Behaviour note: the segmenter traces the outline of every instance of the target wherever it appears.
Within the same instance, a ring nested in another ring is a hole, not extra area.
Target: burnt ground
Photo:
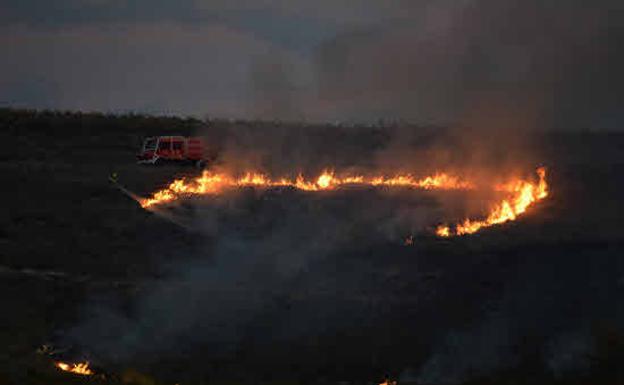
[[[347,192],[308,206],[308,198],[291,191],[243,195],[233,213],[226,211],[215,220],[225,229],[217,233],[188,232],[146,211],[110,185],[107,178],[113,171],[131,189],[145,195],[175,176],[197,172],[190,167],[140,167],[133,160],[141,138],[149,134],[191,133],[204,123],[195,120],[1,110],[0,119],[3,215],[0,219],[0,305],[0,383],[39,384],[98,382],[171,383],[368,383],[387,374],[403,383],[584,383],[623,384],[624,374],[619,364],[624,356],[624,251],[622,190],[624,186],[624,135],[605,133],[554,133],[542,135],[541,158],[550,168],[551,197],[518,221],[468,237],[440,240],[421,232],[409,248],[393,237],[372,236],[369,228],[379,217],[368,217],[354,225],[325,225],[333,212],[350,216],[362,208],[387,202],[373,192]],[[214,239],[230,237],[242,245],[263,248],[294,234],[307,243],[325,228],[347,232],[352,242],[329,248],[309,245],[315,256],[303,255],[304,264],[285,268],[280,261],[260,273],[244,258],[220,262]],[[107,373],[107,379],[81,379],[56,372],[49,358],[34,351],[47,341],[69,344]],[[130,346],[116,342],[125,332],[112,333],[109,339],[84,333],[94,327],[116,329],[118,318],[92,318],[93,308],[112,309],[154,327],[152,331],[137,331],[138,346],[121,359],[109,354]],[[230,310],[228,302],[205,303],[222,298],[217,294],[193,295],[223,278],[222,288],[242,287],[233,298],[244,305]],[[295,231],[288,228],[299,218],[323,219]],[[296,219],[286,221],[261,219],[277,212]],[[237,326],[207,330],[213,320]],[[423,202],[435,201],[435,195],[422,194]],[[254,271],[242,276],[236,266]],[[248,302],[260,291],[259,302]],[[160,300],[169,295],[174,303]]]

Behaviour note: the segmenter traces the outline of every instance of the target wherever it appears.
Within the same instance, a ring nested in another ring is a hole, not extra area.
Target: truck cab
[[[155,136],[145,138],[140,151],[137,155],[138,164],[158,164],[166,162],[186,162],[193,163],[199,166],[204,165],[207,161],[213,158],[209,156],[203,137],[167,136]]]
[[[186,138],[181,136],[160,136],[158,137],[149,137],[144,140],[141,150],[137,156],[138,162],[140,163],[155,164],[164,161],[177,161],[184,160],[185,156],[185,150]]]

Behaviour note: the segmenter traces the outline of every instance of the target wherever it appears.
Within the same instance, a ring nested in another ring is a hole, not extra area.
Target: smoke
[[[85,308],[84,318],[67,332],[66,338],[94,356],[92,360],[106,365],[139,366],[168,375],[163,362],[183,362],[200,358],[213,362],[229,362],[254,374],[264,370],[255,366],[275,367],[293,365],[293,372],[310,358],[310,366],[326,373],[338,369],[322,367],[328,356],[345,362],[345,367],[363,365],[376,368],[407,364],[418,368],[429,360],[419,376],[431,380],[463,379],[466,373],[498,367],[505,352],[505,325],[498,321],[479,326],[480,307],[476,304],[492,295],[478,291],[468,299],[456,282],[471,282],[477,266],[475,258],[444,259],[455,251],[435,251],[436,242],[426,235],[427,228],[444,218],[467,210],[465,192],[435,192],[365,187],[361,186],[330,191],[307,192],[289,188],[257,189],[250,188],[186,199],[158,209],[159,213],[199,231],[203,246],[190,252],[164,240],[153,240],[164,253],[178,256],[162,267],[162,277],[145,283],[122,304],[95,298]],[[492,142],[466,142],[465,130],[399,125],[388,127],[312,126],[263,122],[250,123],[240,122],[209,122],[204,136],[217,135],[220,151],[214,165],[215,170],[236,174],[254,170],[276,177],[315,176],[323,169],[371,175],[405,173],[428,175],[438,170],[464,172],[495,156],[500,160],[482,171],[500,174],[501,169],[520,160],[509,150],[487,152]],[[459,330],[453,315],[456,306],[465,306],[467,320],[476,316],[475,330]],[[394,329],[413,331],[416,320],[423,333],[416,333],[421,345],[414,349],[408,340],[397,340]],[[445,348],[428,359],[421,352],[440,340]],[[199,376],[214,373],[214,368],[195,365],[189,372]],[[456,346],[482,344],[478,355]],[[407,235],[414,235],[412,247],[402,245]],[[356,338],[349,336],[359,336],[372,346],[359,346]],[[301,349],[300,354],[286,354],[294,345]],[[407,363],[415,351],[422,361]],[[449,275],[439,281],[436,277],[440,270]],[[360,369],[345,369],[348,377]],[[336,348],[335,337],[346,341]],[[403,361],[392,362],[404,353]],[[383,352],[396,346],[397,352]],[[465,356],[470,361],[458,365]],[[452,377],[442,379],[440,372]],[[411,309],[404,314],[405,303]]]
[[[562,333],[554,336],[547,344],[545,348],[544,357],[548,367],[555,377],[563,377],[567,375],[587,372],[590,367],[590,359],[594,352],[594,341],[590,332],[580,328],[576,330]]]
[[[490,233],[467,240],[438,241],[418,237],[419,231],[446,216],[479,206],[455,195],[365,189],[311,194],[285,189],[262,191],[250,189],[188,202],[169,208],[167,214],[201,231],[204,243],[201,251],[175,250],[179,258],[162,267],[163,277],[143,283],[122,305],[109,298],[94,298],[86,305],[83,319],[67,331],[66,338],[106,364],[155,366],[166,360],[195,361],[192,371],[209,372],[216,370],[205,362],[239,362],[234,372],[269,364],[301,371],[303,366],[319,367],[322,374],[339,372],[415,368],[421,382],[456,382],[520,364],[530,355],[557,376],[585,369],[592,348],[586,329],[595,318],[623,320],[622,308],[612,301],[622,290],[620,269],[604,272],[604,266],[618,266],[619,248],[598,251],[596,245],[570,241],[577,233],[551,238],[535,229],[527,244],[512,239],[521,225],[498,237]],[[134,101],[145,98],[185,100],[182,111],[203,114],[206,100],[218,107],[210,113],[271,119],[337,121],[334,125],[305,127],[277,122],[232,122],[224,134],[215,168],[234,173],[253,170],[276,176],[317,175],[323,169],[367,174],[428,173],[442,168],[477,180],[523,172],[536,166],[534,130],[555,127],[621,127],[622,54],[618,44],[624,34],[619,19],[620,1],[582,2],[451,0],[434,2],[398,2],[400,9],[347,23],[309,50],[288,51],[235,34],[240,51],[253,51],[253,57],[231,53],[214,68],[214,52],[226,53],[234,38],[228,28],[188,30],[168,27],[170,52],[155,43],[150,54],[124,62],[104,80],[123,79],[110,99],[116,104],[129,94]],[[161,36],[148,27],[128,47],[102,50],[86,63],[105,65],[100,53],[128,50],[136,57],[135,43]],[[129,68],[145,61],[158,64],[152,74],[127,89]],[[79,68],[92,80],[93,66],[68,66],[58,56],[53,70],[75,80]],[[380,120],[384,125],[354,128],[348,123]],[[81,38],[78,51],[92,49],[76,31],[65,39]],[[400,245],[406,234],[418,235],[412,248]],[[117,47],[125,35],[108,35],[109,47]],[[90,109],[90,97],[66,102]],[[176,66],[190,51],[188,72]],[[171,245],[164,239],[153,242],[171,254]],[[424,123],[420,128],[400,123],[402,119]],[[25,51],[31,63],[30,53],[40,51],[30,42]],[[196,49],[209,36],[212,49]],[[53,81],[58,93],[70,82]]]
[[[250,117],[257,119],[273,119],[278,118],[293,121],[299,121],[304,117],[302,107],[302,87],[300,79],[301,75],[297,76],[297,64],[302,67],[304,64],[277,50],[273,50],[255,58],[250,70],[250,92],[251,98]]]
[[[119,363],[152,363],[164,358],[178,358],[181,351],[207,345],[208,349],[205,353],[206,357],[217,358],[236,350],[248,327],[256,316],[274,300],[286,294],[283,286],[316,255],[323,255],[323,247],[308,241],[306,250],[294,249],[276,242],[284,241],[283,235],[256,242],[234,238],[221,241],[215,250],[213,258],[197,258],[192,262],[176,266],[168,279],[145,286],[131,315],[127,316],[112,312],[99,313],[71,332],[79,336],[81,343],[97,357]],[[321,234],[320,239],[327,240]]]
[[[479,376],[499,368],[509,367],[514,364],[512,352],[510,350],[511,343],[509,326],[505,321],[495,316],[490,316],[473,328],[463,331],[452,330],[447,333],[432,355],[423,366],[417,379],[417,383],[432,384],[451,384],[460,383],[470,376]]]
[[[142,284],[124,305],[95,298],[86,307],[83,319],[67,332],[67,339],[93,354],[92,362],[123,366],[144,366],[148,371],[179,379],[180,368],[195,378],[245,372],[252,379],[272,370],[312,378],[333,374],[370,379],[387,371],[399,374],[407,367],[414,368],[409,377],[424,383],[455,383],[524,365],[527,359],[554,376],[564,377],[589,367],[586,353],[594,350],[586,331],[594,318],[623,319],[609,299],[621,289],[618,273],[586,269],[597,256],[612,264],[618,256],[609,250],[597,252],[592,245],[576,244],[562,248],[556,234],[521,223],[467,238],[441,241],[421,236],[424,229],[452,212],[471,208],[461,193],[359,188],[312,192],[286,188],[237,190],[218,195],[188,199],[160,209],[200,230],[204,247],[187,255],[185,249],[175,250],[179,257],[162,267],[163,277]],[[275,176],[314,175],[326,167],[370,173],[430,171],[439,167],[461,170],[483,164],[491,157],[501,159],[489,168],[493,172],[530,159],[505,149],[498,151],[493,140],[466,143],[464,130],[396,125],[392,127],[302,126],[292,124],[231,122],[223,131],[221,154],[214,167],[234,173],[256,170]],[[414,244],[408,247],[401,244],[407,234],[415,235]],[[166,238],[155,243],[171,252]],[[219,362],[230,369],[218,371]],[[197,361],[215,363],[207,367]],[[527,215],[527,222],[538,220]]]
[[[624,56],[618,46],[623,37],[622,4],[618,0],[582,1],[506,1],[486,0],[396,1],[389,4],[367,1],[355,8],[347,2],[265,1],[253,5],[241,2],[185,1],[172,4],[140,2],[131,8],[116,2],[87,2],[65,1],[40,7],[14,0],[7,2],[7,28],[3,29],[2,42],[13,49],[1,66],[2,102],[30,107],[114,111],[133,110],[201,116],[301,120],[374,122],[379,119],[406,120],[422,123],[461,123],[476,112],[487,117],[492,101],[515,113],[513,120],[537,128],[585,128],[621,130],[622,68]],[[73,52],[82,52],[83,60],[75,61]]]
[[[92,303],[86,305],[83,320],[66,332],[66,339],[92,353],[93,361],[113,365],[153,365],[164,360],[181,360],[200,351],[204,359],[231,359],[241,352],[253,351],[277,344],[281,346],[351,329],[358,319],[366,318],[368,292],[383,291],[366,282],[366,278],[376,271],[369,261],[359,261],[352,266],[336,268],[341,262],[355,258],[370,245],[391,244],[400,248],[406,235],[425,229],[440,209],[428,193],[408,190],[386,191],[370,188],[363,188],[311,193],[285,188],[268,189],[245,189],[185,201],[170,207],[158,208],[162,213],[199,231],[204,240],[204,247],[192,255],[183,255],[183,249],[172,253],[180,256],[163,267],[163,277],[142,284],[127,305],[94,298]],[[360,170],[371,167],[371,156],[386,140],[356,130],[328,128],[248,127],[235,125],[227,132],[217,167],[236,172],[252,169],[276,175],[311,174],[325,167],[348,165]],[[165,239],[159,244],[168,247]],[[208,368],[194,368],[201,372]]]
[[[521,3],[481,0],[447,4],[431,4],[422,14],[422,20],[410,20],[407,25],[390,24],[374,31],[364,42],[354,43],[355,49],[345,51],[349,62],[360,68],[356,71],[347,70],[342,73],[344,88],[336,91],[328,81],[326,95],[346,93],[361,95],[355,104],[359,108],[373,102],[417,121],[468,123],[497,114],[500,109],[513,112],[513,119],[496,128],[509,134],[520,128],[537,128],[586,124],[602,121],[593,113],[614,114],[613,102],[618,96],[607,85],[609,81],[623,82],[618,70],[600,75],[602,65],[611,66],[615,48],[606,37],[618,33],[611,28],[609,12],[615,6],[615,2],[604,2],[588,8],[578,4],[559,6],[530,1]],[[587,73],[593,73],[594,82],[584,82]],[[586,95],[595,95],[601,102],[590,101]],[[590,41],[602,41],[596,47]],[[579,114],[574,112],[574,106],[579,106]],[[335,60],[331,55],[322,61]],[[350,38],[340,44],[349,44]]]
[[[617,107],[624,81],[620,69],[624,59],[616,42],[623,37],[620,2],[608,0],[586,4],[582,2],[565,2],[465,0],[464,1],[406,2],[395,4],[369,22],[344,25],[332,36],[323,40],[307,54],[275,55],[274,64],[253,66],[251,78],[254,85],[255,103],[265,118],[308,119],[316,121],[343,121],[372,122],[380,119],[399,120],[446,125],[474,126],[493,123],[497,132],[519,135],[517,129],[584,128],[619,129],[622,117]],[[490,117],[501,117],[495,121]]]
[[[387,136],[382,129],[371,127],[363,128],[332,126],[311,126],[258,122],[260,123],[236,124],[228,128],[223,149],[219,156],[219,162],[221,167],[235,173],[253,170],[264,172],[274,176],[295,176],[300,173],[315,176],[325,169],[333,169],[345,172],[360,170],[374,171],[375,166],[371,158],[375,152],[386,145]]]
[[[335,358],[382,366],[403,355],[401,364],[416,368],[421,382],[456,382],[522,362],[515,348],[527,334],[538,333],[537,356],[556,374],[583,368],[587,345],[554,332],[562,324],[573,333],[583,327],[584,318],[557,314],[553,305],[572,296],[558,291],[539,263],[523,266],[515,279],[508,274],[492,279],[508,290],[467,295],[461,289],[472,287],[475,253],[441,250],[459,257],[439,267],[448,277],[431,283],[420,270],[440,257],[424,247],[408,257],[419,265],[391,263],[401,238],[434,223],[450,212],[475,209],[461,199],[434,199],[424,194],[365,190],[327,193],[315,196],[282,188],[266,192],[247,190],[171,208],[173,216],[188,208],[193,227],[200,229],[207,239],[204,252],[170,263],[166,278],[144,285],[128,311],[96,302],[89,308],[83,322],[70,331],[68,337],[107,362],[151,365],[166,359],[182,359],[200,354],[204,360],[271,356],[264,350],[281,351],[300,344],[311,350],[337,335],[358,334],[375,341],[366,360],[351,351]],[[586,14],[575,4],[555,23],[550,23],[557,12],[529,2],[516,6],[501,2],[468,1],[430,5],[418,16],[408,10],[409,19],[346,31],[322,43],[316,52],[316,73],[305,88],[291,58],[277,53],[258,57],[250,74],[253,116],[265,118],[366,121],[384,118],[391,122],[401,118],[425,122],[450,122],[449,127],[396,124],[354,128],[345,124],[305,127],[293,124],[232,122],[226,130],[216,168],[235,173],[253,170],[276,176],[316,175],[324,169],[360,173],[429,173],[440,168],[478,179],[530,170],[535,166],[533,130],[565,124],[596,124],[598,115],[612,117],[615,94],[606,81],[621,82],[620,71],[597,71],[606,57],[622,63],[605,37],[610,29],[599,23],[586,24],[587,18],[606,17],[599,8]],[[379,341],[393,326],[417,335],[423,346],[407,347],[403,341]],[[500,315],[482,310],[480,302],[502,295]],[[566,280],[584,282],[582,263]],[[378,359],[392,342],[401,353]],[[418,302],[403,315],[403,303],[416,296]],[[466,306],[469,316],[455,317],[457,306]],[[595,47],[581,42],[589,35],[601,42]],[[592,81],[582,81],[587,70],[595,75]],[[288,358],[300,364],[306,360],[304,355]],[[533,314],[541,314],[548,322],[534,321]],[[595,305],[595,313],[608,312],[603,305]],[[536,256],[554,258],[547,252],[535,251]],[[583,95],[595,95],[598,102],[588,101]],[[385,280],[378,277],[380,271],[393,278]],[[400,306],[387,305],[399,297]],[[575,34],[577,25],[587,29]]]
[[[451,329],[441,334],[433,346],[432,353],[420,368],[418,378],[421,383],[459,383],[471,379],[497,378],[495,374],[507,371],[513,379],[534,375],[544,379],[550,376],[561,379],[578,378],[587,374],[598,361],[597,350],[604,343],[596,333],[604,333],[602,320],[609,320],[613,329],[622,331],[622,306],[613,306],[610,302],[614,291],[618,291],[617,274],[588,270],[590,259],[599,258],[602,263],[608,263],[618,257],[608,250],[597,251],[587,247],[580,247],[577,253],[569,253],[552,246],[544,250],[538,248],[515,252],[500,257],[514,259],[516,252],[521,259],[514,263],[513,276],[497,277],[504,282],[503,294],[492,301],[486,301],[481,307],[480,315],[471,324]],[[598,376],[609,376],[613,373],[599,373]]]

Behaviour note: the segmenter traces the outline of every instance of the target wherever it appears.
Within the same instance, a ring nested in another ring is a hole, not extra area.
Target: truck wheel
[[[195,167],[199,169],[201,169],[205,168],[206,164],[207,163],[203,160],[197,160],[195,163]]]

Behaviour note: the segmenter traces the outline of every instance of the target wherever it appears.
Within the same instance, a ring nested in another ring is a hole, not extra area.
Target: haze
[[[406,120],[421,123],[473,123],[475,114],[512,117],[503,121],[530,128],[621,130],[624,115],[621,109],[624,55],[618,44],[624,36],[622,1],[500,1],[496,0],[426,1],[340,1],[264,0],[258,1],[156,0],[3,0],[0,5],[0,45],[4,49],[0,61],[0,106],[111,112],[131,112],[225,118],[366,122]]]

